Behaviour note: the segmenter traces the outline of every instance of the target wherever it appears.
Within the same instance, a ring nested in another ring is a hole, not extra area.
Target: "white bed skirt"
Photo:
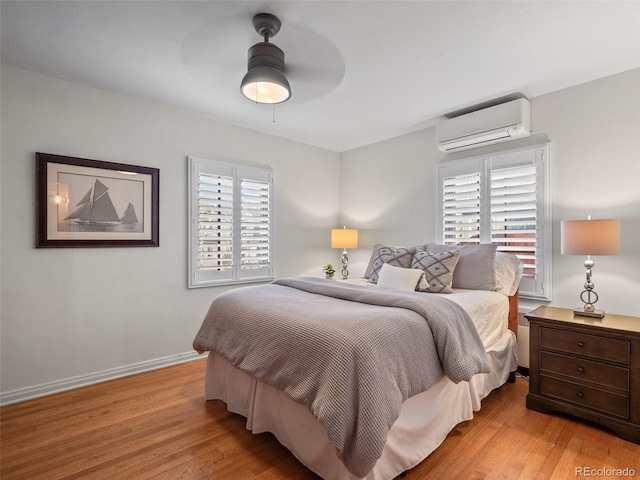
[[[482,399],[507,380],[508,375],[517,368],[517,342],[514,334],[508,330],[497,343],[488,350],[493,366],[491,373],[475,375],[470,382],[454,383],[444,376],[429,390],[406,400],[402,406],[400,416],[391,428],[381,457],[374,468],[365,478],[369,480],[388,480],[413,467],[423,460],[443,442],[449,432],[459,423],[473,418],[473,412],[480,409]],[[305,406],[295,402],[284,393],[259,381],[234,367],[221,357],[211,351],[208,357],[205,386],[207,400],[219,399],[225,402],[229,411],[247,417],[247,428],[254,433],[270,432],[306,466],[326,480],[354,480],[358,478],[349,472],[338,458],[324,428]]]

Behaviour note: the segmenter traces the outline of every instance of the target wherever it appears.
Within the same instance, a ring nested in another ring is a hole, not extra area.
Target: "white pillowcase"
[[[523,269],[523,265],[516,255],[497,251],[495,259],[495,269],[496,291],[497,291],[509,296],[514,295],[518,289]]]
[[[377,283],[377,287],[383,287],[406,291],[415,291],[418,283],[423,276],[423,270],[398,267],[386,263],[382,265]]]

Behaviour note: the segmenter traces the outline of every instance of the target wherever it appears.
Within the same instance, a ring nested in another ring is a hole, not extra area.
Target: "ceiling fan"
[[[285,73],[285,56],[283,51],[268,40],[279,32],[281,27],[281,21],[274,15],[267,13],[259,13],[253,17],[252,22],[257,33],[263,37],[263,41],[256,44],[249,48],[248,55],[248,70],[241,82],[241,91],[245,97],[257,103],[276,104],[287,101],[291,96],[291,88]]]
[[[287,37],[282,40],[286,45],[289,61],[285,66],[285,55],[283,49],[270,42],[271,38],[277,35],[282,26],[281,20],[275,15],[268,13],[257,13],[252,19],[253,28],[264,40],[248,48],[247,72],[242,79],[240,89],[244,96],[256,103],[273,104],[283,103],[290,99],[292,94],[291,83],[296,87],[296,103],[324,95],[339,85],[345,75],[345,65],[341,53],[330,41],[299,23],[287,24]]]

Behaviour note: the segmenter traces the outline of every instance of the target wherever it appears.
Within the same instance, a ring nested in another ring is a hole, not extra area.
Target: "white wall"
[[[560,256],[559,224],[561,220],[586,218],[590,214],[594,218],[621,218],[622,255],[613,257],[595,256],[594,282],[600,298],[599,306],[609,312],[640,316],[640,172],[640,68],[620,74],[531,99],[533,137],[497,146],[457,153],[459,157],[548,141],[552,143],[551,173],[553,232],[553,274],[552,305],[574,308],[580,304],[578,297],[585,280],[582,256]],[[436,164],[449,157],[436,149],[434,127],[423,130],[343,153],[341,161],[341,224],[361,229],[360,249],[350,252],[352,275],[363,275],[372,246],[376,242],[400,245],[410,245],[435,241]],[[535,305],[522,300],[525,309]]]
[[[553,258],[553,304],[573,308],[581,304],[578,297],[585,281],[584,258],[580,256],[560,256],[560,220],[595,218],[619,218],[621,222],[621,256],[593,256],[595,264],[593,278],[600,299],[599,306],[612,313],[640,316],[640,205],[640,68],[536,98],[532,103],[534,131],[546,131],[553,145],[552,172]]]
[[[1,338],[0,351],[2,401],[8,402],[94,380],[173,362],[192,356],[191,342],[212,299],[228,287],[187,290],[187,155],[271,166],[275,173],[275,272],[278,277],[298,275],[321,276],[321,266],[336,254],[329,247],[330,229],[337,226],[339,190],[339,154],[224,124],[178,110],[43,76],[3,65],[1,83],[2,166],[1,187]],[[160,248],[35,249],[35,151],[160,168]]]
[[[340,183],[341,225],[359,229],[359,248],[350,252],[350,272],[352,276],[362,276],[368,263],[372,245],[378,243],[393,245],[413,245],[433,240],[435,233],[436,169],[429,159],[440,157],[435,141],[435,129],[426,129],[342,153]]]
[[[2,66],[1,105],[0,322],[0,391],[4,402],[189,358],[194,335],[211,300],[226,287],[187,290],[186,155],[269,165],[276,172],[276,276],[319,275],[322,263],[339,263],[339,252],[328,249],[329,229],[342,224],[360,229],[360,248],[349,252],[351,276],[363,275],[373,243],[416,244],[435,240],[435,194],[436,164],[446,158],[435,146],[435,128],[429,128],[344,153],[335,153],[219,123],[189,113],[8,67]],[[615,257],[595,257],[594,280],[604,308],[610,312],[640,316],[640,76],[639,69],[532,99],[533,139],[513,143],[506,147],[548,140],[552,141],[553,261],[553,305],[575,307],[584,279],[583,258],[559,255],[559,223],[561,219],[614,217],[622,219],[622,255]],[[76,249],[34,249],[35,151],[156,167],[160,169],[160,248]]]

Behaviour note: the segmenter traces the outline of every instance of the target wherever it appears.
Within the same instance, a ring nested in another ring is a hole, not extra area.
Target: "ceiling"
[[[605,76],[640,67],[640,1],[502,1],[15,1],[1,0],[1,63],[118,93],[173,105],[214,119],[340,152],[433,125],[448,113],[508,95],[521,94],[529,98]],[[254,13],[273,13],[283,21],[281,31],[270,40],[285,51],[287,70],[293,93],[291,100],[275,107],[253,103],[242,96],[238,88],[246,69],[248,47],[262,40],[250,24]]]

